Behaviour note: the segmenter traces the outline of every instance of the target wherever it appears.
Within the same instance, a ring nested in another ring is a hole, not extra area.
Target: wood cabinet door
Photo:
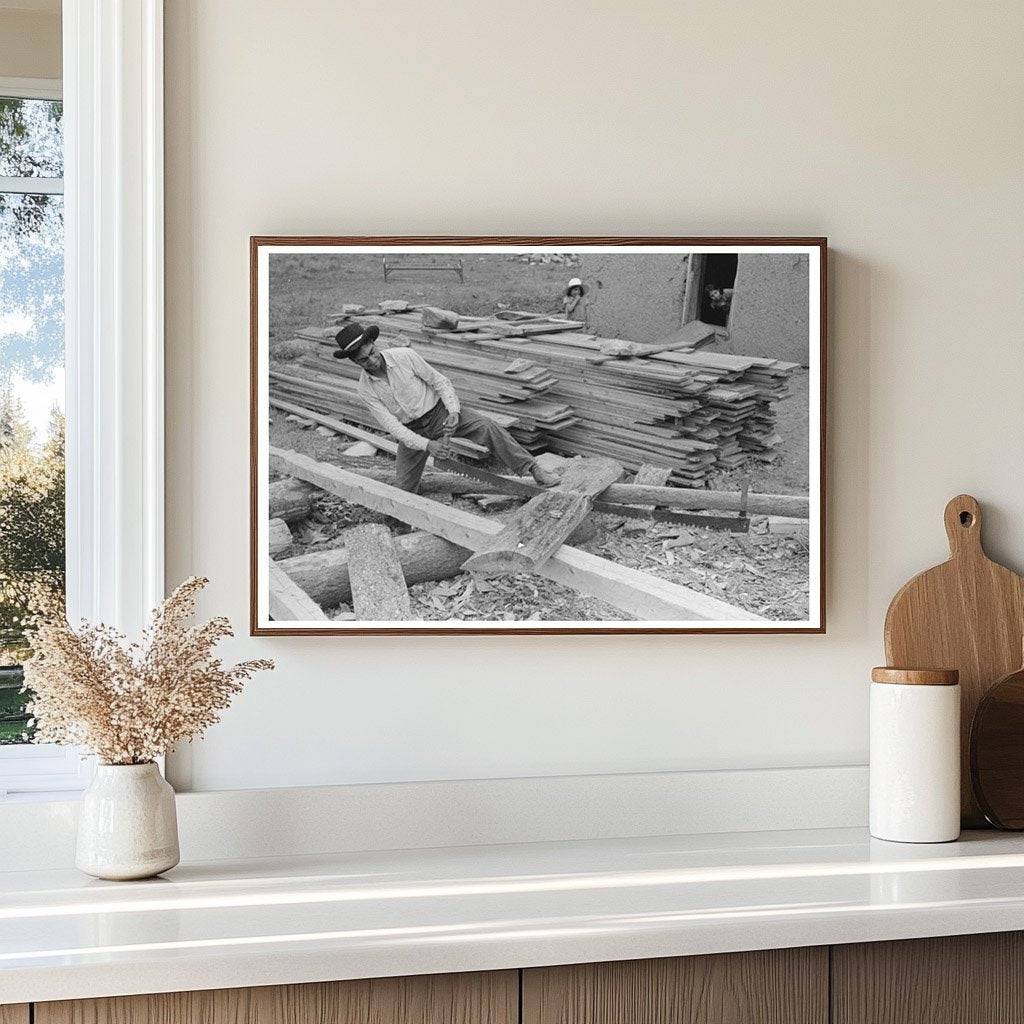
[[[36,1004],[34,1024],[516,1024],[518,1017],[518,980],[516,971],[505,971],[339,982],[162,994]]]
[[[833,1024],[1024,1024],[1024,933],[993,933],[987,934],[833,946],[832,951],[832,990]]]
[[[825,1024],[828,1020],[828,955],[826,947],[815,947],[532,969],[523,972],[523,1024],[737,1024]]]
[[[4,1004],[0,1006],[0,1024],[30,1024],[29,1008],[27,1004]]]

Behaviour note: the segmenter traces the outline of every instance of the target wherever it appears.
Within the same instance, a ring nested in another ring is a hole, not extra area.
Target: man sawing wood
[[[358,394],[379,425],[397,440],[396,486],[405,491],[417,492],[428,457],[450,458],[449,439],[454,436],[470,440],[484,447],[513,474],[521,475],[528,471],[539,485],[550,488],[559,482],[559,476],[543,467],[502,427],[472,410],[463,408],[450,380],[431,366],[411,348],[377,349],[379,327],[351,323],[342,328],[334,338],[339,349],[332,354],[339,359],[348,358],[362,369],[358,384]]]

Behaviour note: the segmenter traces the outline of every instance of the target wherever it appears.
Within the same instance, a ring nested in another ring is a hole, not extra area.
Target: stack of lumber
[[[578,421],[570,405],[562,401],[548,400],[546,394],[557,382],[550,370],[523,358],[504,359],[488,353],[466,352],[417,341],[416,348],[431,364],[451,380],[463,402],[509,429],[513,436],[530,451],[539,452],[548,448],[551,433],[574,425]],[[299,360],[300,375],[311,380],[310,392],[322,403],[307,405],[316,411],[333,413],[366,425],[375,425],[359,398],[355,388],[361,371],[352,361],[333,359],[335,328],[326,329],[308,328],[296,334],[301,340],[319,342],[316,355]],[[271,371],[271,384],[275,393],[303,405],[302,384],[291,374]],[[404,338],[381,334],[381,345],[404,344]]]
[[[699,322],[685,325],[670,338],[648,346],[586,333],[581,323],[526,311],[504,310],[492,317],[468,317],[427,306],[401,310],[367,309],[358,314],[340,312],[333,320],[379,326],[382,344],[412,344],[425,359],[449,377],[467,404],[501,420],[528,449],[570,455],[607,456],[633,471],[648,463],[671,466],[673,484],[703,486],[711,470],[740,468],[752,457],[769,458],[779,439],[774,428],[773,403],[787,394],[787,383],[797,364],[718,353],[703,347],[716,339],[718,329]],[[353,390],[360,371],[352,363],[332,358],[334,327],[302,330],[298,337],[319,343],[315,354],[302,358],[295,372],[309,383],[271,371],[272,392],[314,409],[370,423]]]

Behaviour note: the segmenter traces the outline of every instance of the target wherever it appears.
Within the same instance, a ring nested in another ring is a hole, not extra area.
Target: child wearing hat
[[[580,278],[572,278],[568,283],[562,302],[563,314],[566,319],[582,321],[586,326],[587,322],[588,305],[585,299],[587,290]]]

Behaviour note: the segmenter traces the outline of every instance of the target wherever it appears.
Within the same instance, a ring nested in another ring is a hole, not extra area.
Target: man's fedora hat
[[[373,325],[365,328],[357,323],[350,323],[341,329],[334,337],[339,350],[332,353],[334,357],[340,359],[349,358],[357,352],[363,345],[375,341],[380,332],[378,327]]]
[[[576,287],[580,288],[582,294],[586,295],[587,289],[580,278],[572,278],[567,285],[565,294],[568,295],[572,288]]]

